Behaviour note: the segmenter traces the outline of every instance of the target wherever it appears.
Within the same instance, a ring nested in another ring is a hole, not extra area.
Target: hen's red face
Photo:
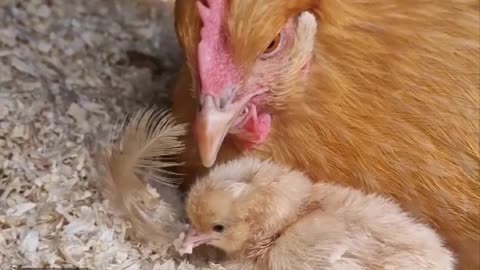
[[[285,66],[289,64],[288,53],[294,45],[295,34],[294,19],[289,20],[282,30],[270,44],[266,44],[266,49],[258,53],[258,57],[253,65],[247,69],[235,64],[232,53],[227,41],[228,35],[225,31],[225,22],[226,0],[206,0],[205,4],[200,1],[195,2],[203,25],[201,31],[201,39],[197,47],[199,85],[198,94],[199,108],[195,124],[195,133],[199,149],[200,157],[204,166],[211,167],[214,163],[225,136],[233,136],[237,144],[244,150],[248,150],[263,143],[269,135],[271,123],[271,115],[268,110],[271,101],[272,91],[280,74],[285,71]]]

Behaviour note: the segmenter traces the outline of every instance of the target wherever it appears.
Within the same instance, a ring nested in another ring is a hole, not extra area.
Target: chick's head
[[[249,224],[246,215],[242,215],[242,212],[238,209],[242,206],[238,198],[234,197],[229,191],[220,189],[216,190],[207,188],[197,193],[200,196],[193,196],[189,197],[187,211],[191,223],[191,227],[185,239],[185,245],[189,245],[193,248],[202,244],[208,244],[221,249],[228,253],[237,251],[248,238]]]
[[[192,226],[185,239],[185,243],[193,248],[202,244],[208,244],[221,249],[228,253],[237,251],[249,239],[249,229],[250,221],[247,207],[248,201],[254,198],[249,198],[253,187],[249,181],[253,174],[258,171],[257,165],[252,159],[253,162],[240,164],[227,163],[214,168],[208,175],[203,178],[198,180],[191,190],[187,199],[186,209]]]
[[[191,227],[184,241],[184,249],[190,250],[202,244],[212,245],[230,254],[241,251],[249,241],[263,232],[275,231],[282,223],[297,212],[298,208],[308,195],[311,183],[303,174],[273,163],[253,158],[244,158],[225,163],[216,167],[206,176],[198,180],[189,193],[186,204],[186,211],[191,223]]]

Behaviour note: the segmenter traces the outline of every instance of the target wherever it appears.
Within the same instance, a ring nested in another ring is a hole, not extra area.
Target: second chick
[[[198,245],[207,244],[222,249],[228,256],[228,260],[223,264],[226,269],[263,270],[297,269],[301,270],[326,269],[414,269],[445,270],[454,269],[455,261],[452,253],[444,247],[442,240],[430,227],[415,220],[406,213],[394,202],[374,194],[365,194],[359,191],[326,183],[314,184],[302,173],[274,163],[246,157],[217,166],[208,175],[196,182],[188,195],[186,209],[192,226],[184,239],[183,248],[188,254]]]

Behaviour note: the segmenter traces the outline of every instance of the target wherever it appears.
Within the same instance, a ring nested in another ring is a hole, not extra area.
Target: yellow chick
[[[320,182],[315,184],[303,173],[275,163],[250,157],[246,157],[216,166],[207,175],[196,182],[189,193],[186,204],[186,211],[192,225],[183,242],[181,253],[191,253],[193,248],[205,244],[222,249],[227,255],[227,259],[223,264],[226,269],[290,270],[337,269],[370,269],[441,270],[454,269],[455,259],[452,253],[446,248],[438,235],[428,226],[414,219],[405,212],[393,201],[374,194],[367,194],[345,187]]]

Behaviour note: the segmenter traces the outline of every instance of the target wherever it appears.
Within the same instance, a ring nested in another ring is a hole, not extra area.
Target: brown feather
[[[183,178],[170,172],[173,167],[181,166],[173,158],[184,150],[184,145],[179,138],[187,132],[184,124],[179,125],[175,124],[173,117],[168,111],[160,111],[152,109],[143,109],[133,114],[127,125],[123,123],[117,126],[112,133],[112,145],[104,153],[100,161],[104,171],[104,189],[106,197],[113,202],[114,206],[131,222],[135,233],[142,239],[158,245],[169,245],[179,234],[183,228],[179,221],[183,216],[183,211],[180,199],[180,193],[177,188]],[[156,184],[159,193],[148,184]],[[177,202],[168,202],[168,199],[176,198]],[[120,136],[118,140],[113,139]]]

